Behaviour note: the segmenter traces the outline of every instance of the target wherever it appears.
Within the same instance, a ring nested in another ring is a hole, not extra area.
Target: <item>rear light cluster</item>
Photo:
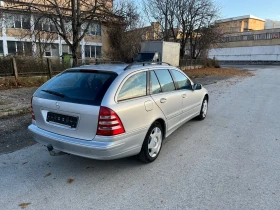
[[[106,136],[111,136],[121,134],[125,132],[125,130],[121,121],[117,114],[112,110],[106,107],[102,107],[102,105],[100,108],[98,122],[97,135]]]
[[[35,120],[36,120],[33,110],[32,102],[33,100],[33,95],[31,98],[31,109],[32,119]]]

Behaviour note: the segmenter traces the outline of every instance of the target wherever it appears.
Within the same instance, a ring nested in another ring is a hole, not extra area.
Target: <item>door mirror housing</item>
[[[201,90],[202,89],[202,85],[200,84],[194,84],[192,87],[193,90]]]

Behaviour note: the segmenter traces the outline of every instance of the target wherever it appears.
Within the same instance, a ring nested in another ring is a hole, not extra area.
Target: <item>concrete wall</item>
[[[217,60],[224,61],[280,61],[280,45],[277,45],[273,46],[261,46],[241,47],[223,48],[217,49],[213,49],[209,51],[209,58],[214,58],[214,56]]]
[[[279,45],[280,48],[280,39],[272,39],[268,40],[256,40],[242,41],[230,42],[218,44],[220,45],[219,48],[227,48],[244,47],[261,46],[270,46]]]

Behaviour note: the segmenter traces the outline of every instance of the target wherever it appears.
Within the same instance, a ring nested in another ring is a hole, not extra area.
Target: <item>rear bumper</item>
[[[100,141],[100,139],[97,141],[88,141],[55,134],[39,128],[35,125],[31,124],[28,128],[31,133],[32,133],[34,140],[46,146],[46,145],[51,144],[54,149],[67,153],[75,155],[94,159],[105,160],[116,159],[125,157],[135,155],[139,153],[141,149],[145,134],[145,131],[134,134],[123,135],[115,141]]]

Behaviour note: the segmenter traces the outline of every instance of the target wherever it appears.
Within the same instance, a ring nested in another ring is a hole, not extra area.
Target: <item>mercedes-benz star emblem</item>
[[[56,108],[59,109],[60,107],[59,102],[56,102]]]

